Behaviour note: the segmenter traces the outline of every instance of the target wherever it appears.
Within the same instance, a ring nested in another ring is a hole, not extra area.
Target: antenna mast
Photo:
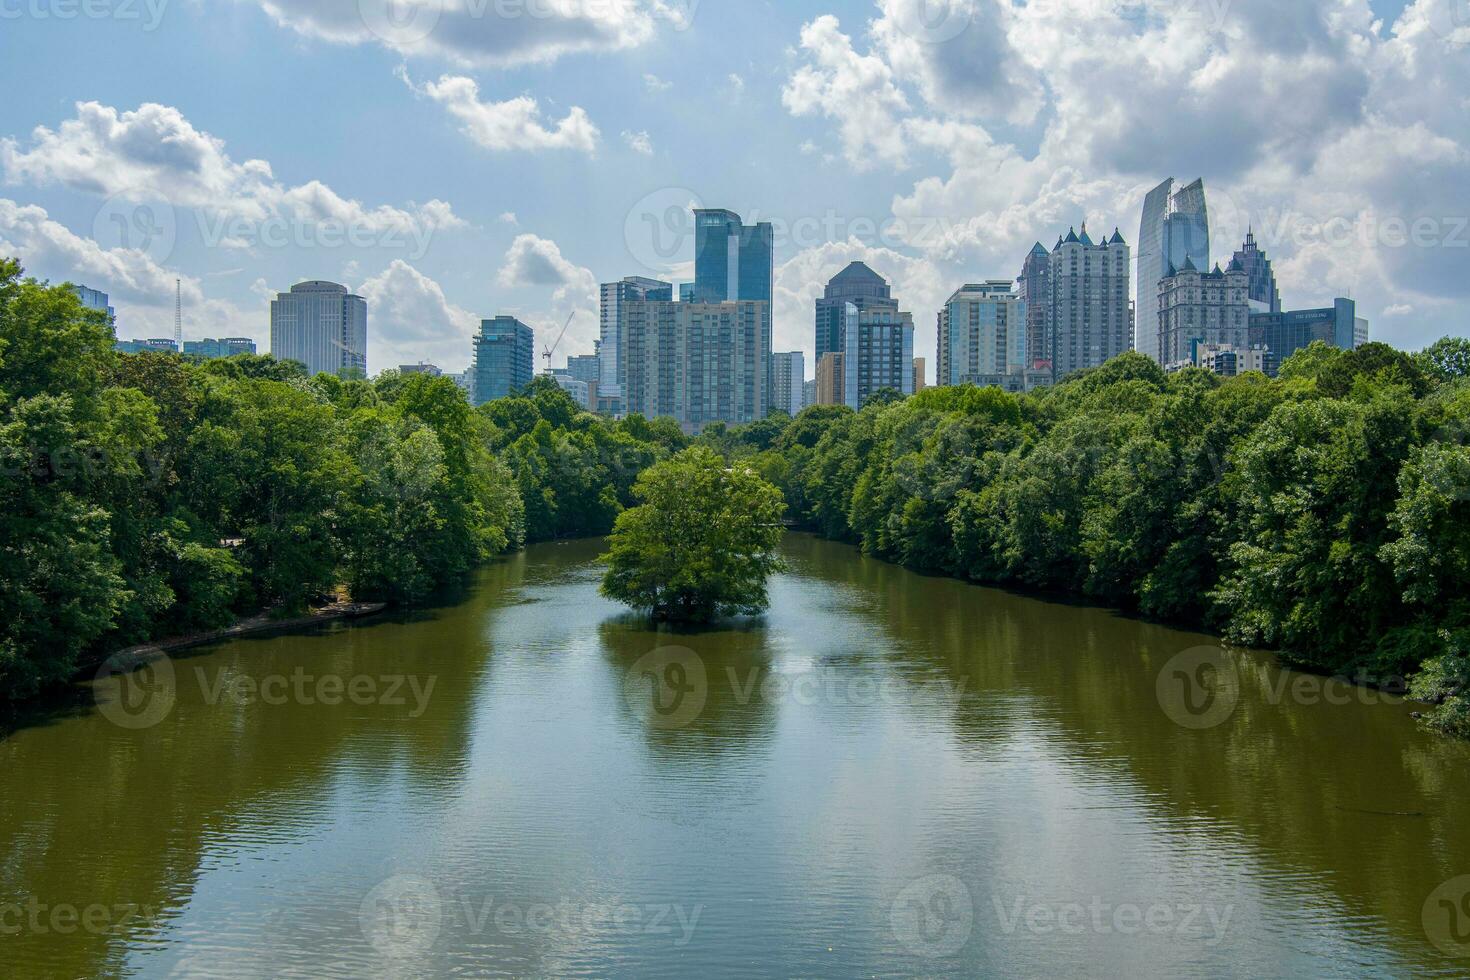
[[[183,348],[182,327],[181,280],[176,278],[176,300],[175,323],[175,344],[177,351],[182,352]]]

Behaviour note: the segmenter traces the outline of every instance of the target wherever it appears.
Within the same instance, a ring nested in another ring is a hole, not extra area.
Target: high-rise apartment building
[[[927,387],[926,374],[926,358],[919,357],[914,359],[913,364],[913,392],[916,394],[922,391]]]
[[[913,320],[911,314],[887,309],[860,309],[848,303],[842,363],[842,403],[857,410],[873,394],[884,389],[891,389],[905,395],[913,395]]]
[[[1071,372],[1096,366],[1133,348],[1134,320],[1129,288],[1131,255],[1129,247],[1116,228],[1112,236],[1094,244],[1083,225],[1080,236],[1074,228],[1057,243],[1050,256],[1050,300],[1046,330],[1050,336],[1053,373],[1058,381]]]
[[[805,369],[804,352],[779,352],[772,354],[772,383],[770,406],[772,410],[785,412],[794,417],[804,408],[803,389],[805,381]]]
[[[1050,282],[1050,255],[1039,241],[1027,255],[1020,275],[1017,280],[1017,291],[1025,305],[1026,369],[1049,369],[1052,345],[1048,331],[1051,287]]]
[[[324,281],[310,281],[294,285],[288,293],[279,293],[271,305],[271,354],[279,360],[296,361],[305,365],[309,374],[324,373],[341,376],[367,374],[367,302],[362,297],[350,294],[343,285]]]
[[[1282,308],[1281,299],[1270,260],[1257,244],[1252,229],[1248,233],[1242,247],[1234,253],[1234,261],[1240,263],[1249,277],[1248,298],[1252,313],[1279,313]]]
[[[898,313],[898,302],[892,296],[888,282],[863,262],[854,261],[832,278],[825,287],[824,295],[816,300],[815,356],[819,359],[828,352],[841,352],[845,349],[844,330],[847,320],[846,306],[850,304],[861,310],[885,310]]]
[[[1199,179],[1175,192],[1173,177],[1166,179],[1146,195],[1138,241],[1138,262],[1135,307],[1142,329],[1136,340],[1136,349],[1160,361],[1156,334],[1152,329],[1151,311],[1157,309],[1157,289],[1169,266],[1179,269],[1189,260],[1197,269],[1210,268],[1209,223],[1203,181]]]
[[[600,383],[601,377],[601,367],[599,355],[572,355],[567,358],[567,369],[569,376],[576,380],[588,383]]]
[[[983,283],[965,284],[947,300],[938,317],[936,384],[942,385],[976,384],[981,386],[994,385],[1018,391],[1024,387],[1025,371],[1029,361],[1027,305],[1009,280],[988,280]]]
[[[628,303],[670,301],[673,297],[672,283],[638,276],[632,276],[616,282],[602,284],[600,290],[600,323],[601,333],[598,349],[599,367],[598,388],[604,397],[621,398],[625,372],[621,359],[626,307]]]
[[[769,306],[764,302],[688,303],[646,301],[627,303],[621,358],[624,364],[624,410],[649,417],[672,416],[687,433],[696,434],[707,424],[718,421],[733,425],[749,423],[765,416],[768,408],[769,342],[771,330]]]
[[[1229,269],[1223,270],[1217,265],[1209,272],[1200,272],[1187,257],[1182,268],[1167,267],[1164,279],[1160,280],[1156,314],[1153,318],[1157,350],[1164,366],[1197,362],[1197,346],[1204,345],[1242,349],[1247,348],[1250,311],[1248,299],[1249,276],[1240,261],[1232,259]],[[1139,334],[1144,332],[1144,318],[1140,317]]]
[[[508,396],[530,384],[534,376],[534,333],[531,327],[512,316],[503,315],[482,321],[480,331],[474,339],[474,357],[471,369],[473,402],[478,405]]]

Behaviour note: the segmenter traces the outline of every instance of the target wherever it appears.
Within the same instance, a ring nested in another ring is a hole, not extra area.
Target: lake
[[[1218,640],[1097,610],[917,575],[807,535],[783,542],[790,570],[772,581],[770,613],[704,633],[657,632],[597,594],[599,541],[541,545],[492,565],[444,606],[291,635],[236,639],[95,684],[95,698],[32,720],[0,742],[0,969],[7,977],[805,976],[1462,976],[1470,974],[1470,747],[1419,732],[1405,703],[1372,691],[1279,671],[1268,655],[1221,649]]]

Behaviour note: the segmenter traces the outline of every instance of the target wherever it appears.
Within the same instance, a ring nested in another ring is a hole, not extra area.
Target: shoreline
[[[301,615],[283,619],[272,619],[269,612],[262,612],[221,629],[165,638],[127,647],[79,666],[73,678],[74,682],[109,674],[131,672],[156,659],[158,654],[166,654],[240,637],[298,630],[326,623],[364,618],[383,612],[389,605],[383,602],[336,602]]]

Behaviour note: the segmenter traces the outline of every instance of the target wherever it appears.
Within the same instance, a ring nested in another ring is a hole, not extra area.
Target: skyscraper
[[[695,303],[716,303],[742,301],[766,303],[764,350],[765,390],[769,391],[774,382],[769,357],[773,342],[772,328],[774,264],[774,229],[769,221],[745,226],[740,216],[731,211],[722,209],[695,209],[695,281],[691,299]]]
[[[294,285],[289,293],[279,293],[271,305],[271,354],[279,360],[297,361],[305,365],[309,374],[325,373],[341,376],[356,373],[367,374],[367,302],[361,297],[349,294],[345,286],[325,281],[309,281]]]
[[[891,289],[886,280],[861,261],[854,261],[832,278],[825,288],[824,295],[816,300],[815,355],[819,360],[824,353],[844,351],[845,347],[843,332],[846,322],[846,305],[850,303],[860,309],[898,311],[898,303],[891,295]]]
[[[1038,241],[1024,260],[1022,272],[1017,281],[1020,298],[1025,304],[1025,334],[1026,368],[1050,367],[1052,343],[1048,333],[1048,320],[1050,296],[1050,257],[1044,246]]]
[[[766,221],[746,227],[739,215],[727,210],[701,209],[695,211],[695,282],[691,300],[697,303],[717,303],[731,301],[760,301],[772,305],[774,227]]]
[[[1198,269],[1210,268],[1209,224],[1203,181],[1199,179],[1175,192],[1174,179],[1170,176],[1146,195],[1138,242],[1138,261],[1135,310],[1143,329],[1135,340],[1136,349],[1160,361],[1157,336],[1152,327],[1152,313],[1158,306],[1158,286],[1168,267],[1182,268],[1188,259]]]
[[[617,282],[601,284],[601,336],[598,349],[599,365],[598,391],[603,396],[621,398],[625,372],[620,357],[626,303],[649,301],[670,301],[673,297],[672,283],[632,275]]]
[[[534,333],[532,328],[513,316],[502,315],[482,321],[479,334],[474,338],[474,360],[471,368],[473,400],[475,405],[506,397],[530,384],[534,376]]]
[[[1134,319],[1129,290],[1131,250],[1118,231],[1096,244],[1090,239],[1084,223],[1080,236],[1074,228],[1058,242],[1050,256],[1050,300],[1047,327],[1051,342],[1054,378],[1059,381],[1073,371],[1098,366],[1132,348]]]
[[[938,352],[936,382],[940,385],[976,384],[981,386],[994,385],[1013,390],[1022,390],[1028,354],[1027,307],[1010,280],[988,280],[981,284],[965,284],[949,298],[939,313],[937,347]]]
[[[70,287],[85,308],[104,312],[111,324],[115,319],[115,310],[110,304],[110,298],[108,294],[79,284],[74,284]]]
[[[1276,313],[1281,311],[1281,300],[1270,258],[1258,247],[1251,228],[1241,248],[1234,253],[1234,261],[1239,262],[1249,276],[1248,297],[1252,313]]]
[[[857,410],[873,394],[883,389],[892,389],[906,395],[913,395],[913,320],[911,314],[887,309],[860,309],[850,302],[846,308],[846,320],[841,366],[842,374],[842,403]]]
[[[771,333],[769,306],[763,302],[683,303],[667,301],[628,302],[623,329],[624,411],[649,417],[672,416],[688,434],[697,434],[708,424],[719,420],[732,425],[749,423],[765,416],[768,408],[769,340]]]
[[[1242,264],[1236,259],[1223,272],[1217,264],[1212,271],[1200,272],[1186,256],[1183,268],[1168,267],[1164,278],[1160,281],[1157,308],[1152,319],[1162,363],[1170,368],[1189,363],[1198,363],[1198,349],[1203,346],[1243,349],[1247,347],[1250,309],[1247,297],[1249,277]],[[1138,331],[1144,333],[1146,319],[1140,316]]]
[[[803,386],[805,381],[804,352],[778,352],[772,354],[772,383],[770,406],[772,410],[785,412],[794,417],[803,407]]]

